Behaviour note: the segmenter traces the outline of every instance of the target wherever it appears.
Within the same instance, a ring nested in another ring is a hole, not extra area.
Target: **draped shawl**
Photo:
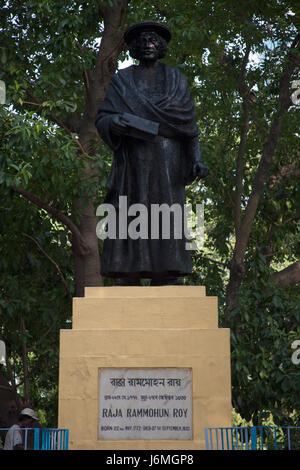
[[[112,133],[110,123],[113,115],[120,114],[127,112],[148,120],[159,122],[159,135],[184,142],[185,148],[184,157],[185,161],[184,170],[184,184],[189,184],[192,180],[191,175],[193,162],[201,160],[201,152],[198,140],[198,130],[195,109],[186,78],[179,70],[161,64],[165,78],[163,94],[158,100],[153,102],[138,89],[134,80],[134,66],[123,69],[113,76],[105,98],[98,112],[96,120],[96,126],[103,140],[114,150],[115,154],[110,175],[107,184],[108,193],[106,201],[115,202],[116,196],[124,194],[124,180],[126,176],[126,164],[128,149],[125,139]]]

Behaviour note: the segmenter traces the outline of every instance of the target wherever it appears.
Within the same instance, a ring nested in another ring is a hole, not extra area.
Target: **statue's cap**
[[[137,23],[129,27],[124,34],[124,39],[127,44],[129,44],[134,37],[141,32],[148,31],[154,31],[162,37],[168,42],[170,41],[171,37],[171,33],[167,26],[161,23],[149,21],[144,21],[146,22]]]

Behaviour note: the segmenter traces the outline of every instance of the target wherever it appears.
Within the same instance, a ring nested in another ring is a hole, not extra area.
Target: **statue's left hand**
[[[195,179],[197,177],[201,178],[205,178],[207,176],[208,172],[208,168],[201,162],[196,162],[193,166],[193,175]]]
[[[113,132],[114,132],[119,135],[125,135],[128,129],[128,122],[126,118],[125,119],[123,115],[116,115],[112,117],[111,124]]]

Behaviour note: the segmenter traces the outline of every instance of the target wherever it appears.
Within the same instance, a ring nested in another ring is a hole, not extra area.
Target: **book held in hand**
[[[158,135],[159,123],[142,118],[129,113],[123,113],[121,117],[122,121],[126,120],[126,124],[128,127],[127,135],[135,138],[144,140],[148,141],[152,141]]]

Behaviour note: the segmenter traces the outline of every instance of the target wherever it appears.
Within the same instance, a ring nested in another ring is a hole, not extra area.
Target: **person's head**
[[[21,428],[27,428],[34,427],[39,420],[36,414],[33,409],[28,408],[26,408],[22,410],[19,416],[18,422]]]
[[[129,52],[131,57],[140,60],[151,61],[155,61],[165,56],[168,48],[168,43],[171,37],[171,33],[166,26],[159,23],[151,22],[144,22],[132,26],[124,33],[124,38],[128,46]]]

